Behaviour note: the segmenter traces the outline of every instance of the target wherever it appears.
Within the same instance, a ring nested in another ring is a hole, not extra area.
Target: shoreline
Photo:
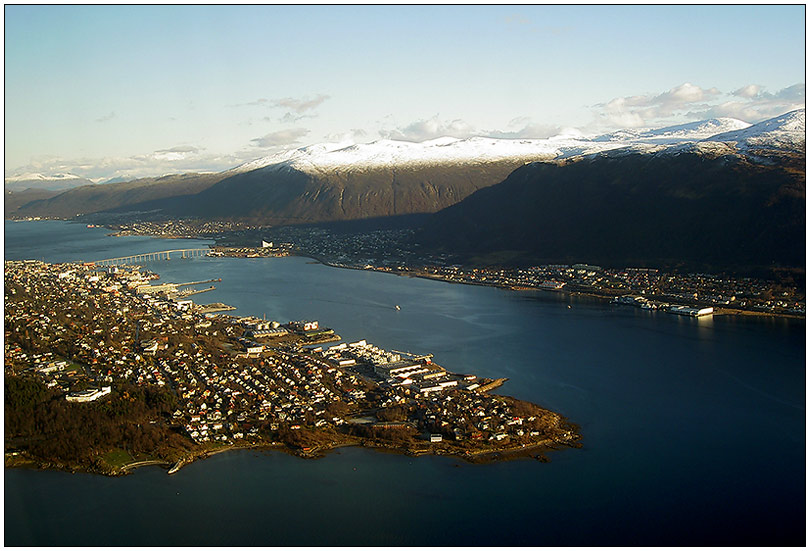
[[[259,433],[259,427],[253,429],[246,440],[240,432],[231,437],[197,439],[189,424],[164,423],[166,430],[182,433],[184,427],[190,437],[169,446],[163,439],[154,440],[148,447],[135,445],[126,437],[119,442],[105,438],[96,439],[95,444],[88,442],[73,454],[62,454],[23,447],[16,451],[12,448],[5,456],[5,467],[25,466],[43,470],[57,470],[122,476],[144,466],[160,466],[172,474],[194,461],[236,449],[269,449],[307,458],[323,457],[335,448],[349,446],[371,448],[392,453],[412,455],[446,455],[474,462],[490,462],[522,456],[526,450],[545,450],[554,448],[550,439],[556,444],[567,444],[574,448],[582,436],[572,430],[573,426],[562,416],[537,405],[508,396],[480,396],[502,385],[507,378],[491,379],[484,377],[468,388],[470,395],[460,393],[459,405],[446,407],[461,416],[472,416],[470,401],[491,409],[491,415],[519,415],[511,418],[497,417],[498,423],[488,426],[489,417],[475,425],[466,417],[469,427],[441,430],[449,423],[412,423],[406,432],[391,433],[376,427],[395,428],[404,423],[391,423],[392,415],[408,417],[431,409],[419,400],[420,393],[415,395],[415,409],[376,417],[383,423],[374,423],[366,430],[357,429],[351,424],[343,428],[336,428],[354,419],[341,419],[347,412],[331,419],[338,422],[335,428],[317,428],[327,424],[296,420],[290,429],[300,429],[304,424],[308,429],[293,435],[279,430],[278,426],[272,427],[272,432]],[[343,340],[333,330],[324,328],[314,336],[305,333],[292,339],[288,345],[318,344]],[[405,402],[407,397],[393,394],[388,402],[378,403],[382,398],[374,397],[361,404],[364,409],[347,413],[367,415],[382,410],[394,400]],[[370,392],[378,386],[361,385],[356,377],[366,378],[361,371],[352,375],[350,390],[356,384]],[[315,364],[329,367],[325,362],[313,359],[314,364],[306,362],[298,367],[320,373]],[[508,429],[504,425],[523,425],[524,418],[528,418],[529,428]],[[292,357],[305,357],[291,351],[288,356],[281,352],[282,358],[294,363]],[[223,341],[209,344],[230,349],[234,346]],[[454,387],[463,376],[451,373],[456,379],[446,381]],[[31,267],[21,265],[13,268],[28,273]],[[423,386],[435,389],[441,383],[433,382]],[[440,366],[436,367],[435,374],[448,373]],[[350,392],[335,382],[339,386],[334,392]],[[180,336],[191,325],[178,328]],[[517,404],[523,404],[520,409],[510,413]],[[481,408],[482,417],[487,410]],[[44,269],[43,274],[52,273]]]
[[[27,457],[15,456],[20,459],[9,464],[9,457],[5,458],[5,469],[26,469],[40,471],[58,471],[73,474],[88,474],[112,477],[130,476],[139,468],[151,466],[161,467],[167,471],[167,475],[174,475],[183,468],[195,463],[223,453],[238,451],[273,451],[283,453],[303,459],[324,459],[332,453],[342,448],[355,448],[410,457],[422,457],[431,456],[458,459],[470,464],[484,464],[525,459],[532,459],[542,462],[551,462],[545,453],[559,450],[566,447],[581,448],[582,444],[578,441],[564,442],[548,439],[540,442],[500,448],[487,448],[479,450],[451,451],[440,448],[395,447],[385,445],[379,441],[364,439],[352,442],[340,442],[327,447],[318,447],[309,452],[305,452],[280,443],[265,443],[233,444],[210,450],[199,450],[175,462],[161,459],[137,461],[117,468],[101,469],[90,466],[56,464],[48,462],[41,463]],[[431,445],[425,441],[424,445]]]
[[[336,268],[383,273],[400,276],[405,276],[456,284],[490,287],[517,292],[536,292],[541,291],[559,293],[565,296],[585,296],[602,300],[610,300],[620,295],[611,295],[580,291],[567,291],[563,289],[556,290],[526,287],[516,287],[512,285],[493,284],[484,282],[456,281],[437,276],[407,271],[367,269],[363,267],[338,264],[307,254],[300,254],[293,252],[284,256],[294,256],[311,259],[325,266]],[[716,309],[713,314],[717,316],[728,315],[753,316],[805,320],[807,316],[778,312],[770,312],[733,308],[725,308],[721,306],[711,306]],[[186,236],[174,235],[144,234],[131,234],[119,232],[107,234],[113,237],[132,235],[144,235],[158,239],[190,239],[207,241],[212,240],[216,246],[216,238],[211,237],[190,235]],[[81,223],[74,220],[67,220],[59,218],[42,218],[41,220],[54,220],[72,223]],[[14,222],[39,220],[5,218],[6,220]],[[246,258],[239,256],[233,256],[233,258]],[[265,258],[273,258],[279,256],[269,256]]]
[[[461,281],[451,280],[446,278],[424,274],[401,271],[368,269],[360,267],[349,266],[331,263],[310,255],[290,255],[305,258],[309,258],[323,265],[334,268],[364,271],[371,271],[379,273],[437,281],[453,284],[490,287],[518,293],[534,293],[541,292],[552,293],[564,296],[584,296],[609,302],[618,295],[610,295],[581,291],[569,291],[562,289],[557,290],[526,287],[517,287],[509,285],[493,284],[482,282]],[[806,317],[802,315],[777,312],[769,312],[720,307],[712,307],[716,309],[712,315],[719,316],[737,315],[805,320]]]

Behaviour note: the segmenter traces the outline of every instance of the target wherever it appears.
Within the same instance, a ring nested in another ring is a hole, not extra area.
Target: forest
[[[170,392],[155,388],[124,385],[119,387],[106,399],[90,403],[68,403],[60,392],[49,389],[41,382],[34,379],[5,375],[5,425],[6,451],[22,452],[39,463],[52,463],[65,466],[104,469],[102,455],[115,449],[123,449],[133,457],[144,457],[172,461],[182,456],[192,443],[185,437],[167,426],[166,421],[175,406],[175,398]]]

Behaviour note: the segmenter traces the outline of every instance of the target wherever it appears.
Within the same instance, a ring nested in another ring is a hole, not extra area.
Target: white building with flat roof
[[[106,386],[99,389],[90,389],[69,393],[66,397],[67,402],[76,402],[81,403],[94,401],[102,397],[111,393],[111,386]]]

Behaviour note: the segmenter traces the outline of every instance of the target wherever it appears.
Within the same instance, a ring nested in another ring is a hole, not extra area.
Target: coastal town
[[[778,280],[697,272],[677,272],[648,267],[602,267],[584,263],[539,265],[522,268],[478,265],[470,265],[448,255],[422,254],[409,244],[414,232],[408,229],[378,229],[339,232],[316,225],[270,228],[234,222],[173,220],[134,222],[110,226],[122,235],[153,235],[163,237],[188,237],[217,239],[213,254],[224,256],[308,256],[334,267],[371,270],[436,279],[457,283],[494,286],[519,291],[554,291],[566,294],[590,295],[645,309],[677,313],[711,310],[712,314],[761,314],[804,318],[806,313],[806,301],[802,281],[789,273],[782,274]]]
[[[676,313],[695,312],[722,314],[764,313],[800,317],[805,317],[805,298],[799,289],[778,285],[753,278],[736,278],[705,274],[674,274],[648,268],[609,269],[585,264],[536,266],[525,269],[470,268],[456,266],[426,266],[411,272],[419,276],[461,283],[491,285],[521,291],[543,290],[610,298],[617,304],[628,304],[642,308]]]
[[[475,462],[528,455],[545,461],[543,451],[564,445],[577,446],[580,437],[575,426],[559,415],[533,404],[488,393],[504,382],[449,371],[432,362],[432,354],[415,355],[381,349],[363,340],[349,343],[315,320],[282,322],[213,312],[177,293],[179,284],[155,283],[156,275],[132,266],[99,268],[90,263],[50,264],[38,261],[6,261],[5,266],[5,368],[8,412],[10,380],[36,385],[26,392],[37,392],[61,408],[110,408],[144,388],[157,408],[144,419],[154,434],[138,450],[127,449],[126,438],[116,448],[102,441],[77,452],[70,462],[38,456],[36,442],[44,437],[36,427],[7,441],[7,460],[43,463],[46,459],[67,468],[121,474],[129,464],[164,463],[174,472],[192,459],[236,447],[277,447],[309,458],[338,446],[355,445],[392,449],[415,455],[425,453],[455,455]]]

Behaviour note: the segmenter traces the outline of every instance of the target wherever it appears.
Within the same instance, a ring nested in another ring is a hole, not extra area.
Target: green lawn
[[[120,449],[116,449],[109,452],[103,456],[104,461],[114,468],[120,468],[125,465],[134,461],[132,457],[128,452]]]

